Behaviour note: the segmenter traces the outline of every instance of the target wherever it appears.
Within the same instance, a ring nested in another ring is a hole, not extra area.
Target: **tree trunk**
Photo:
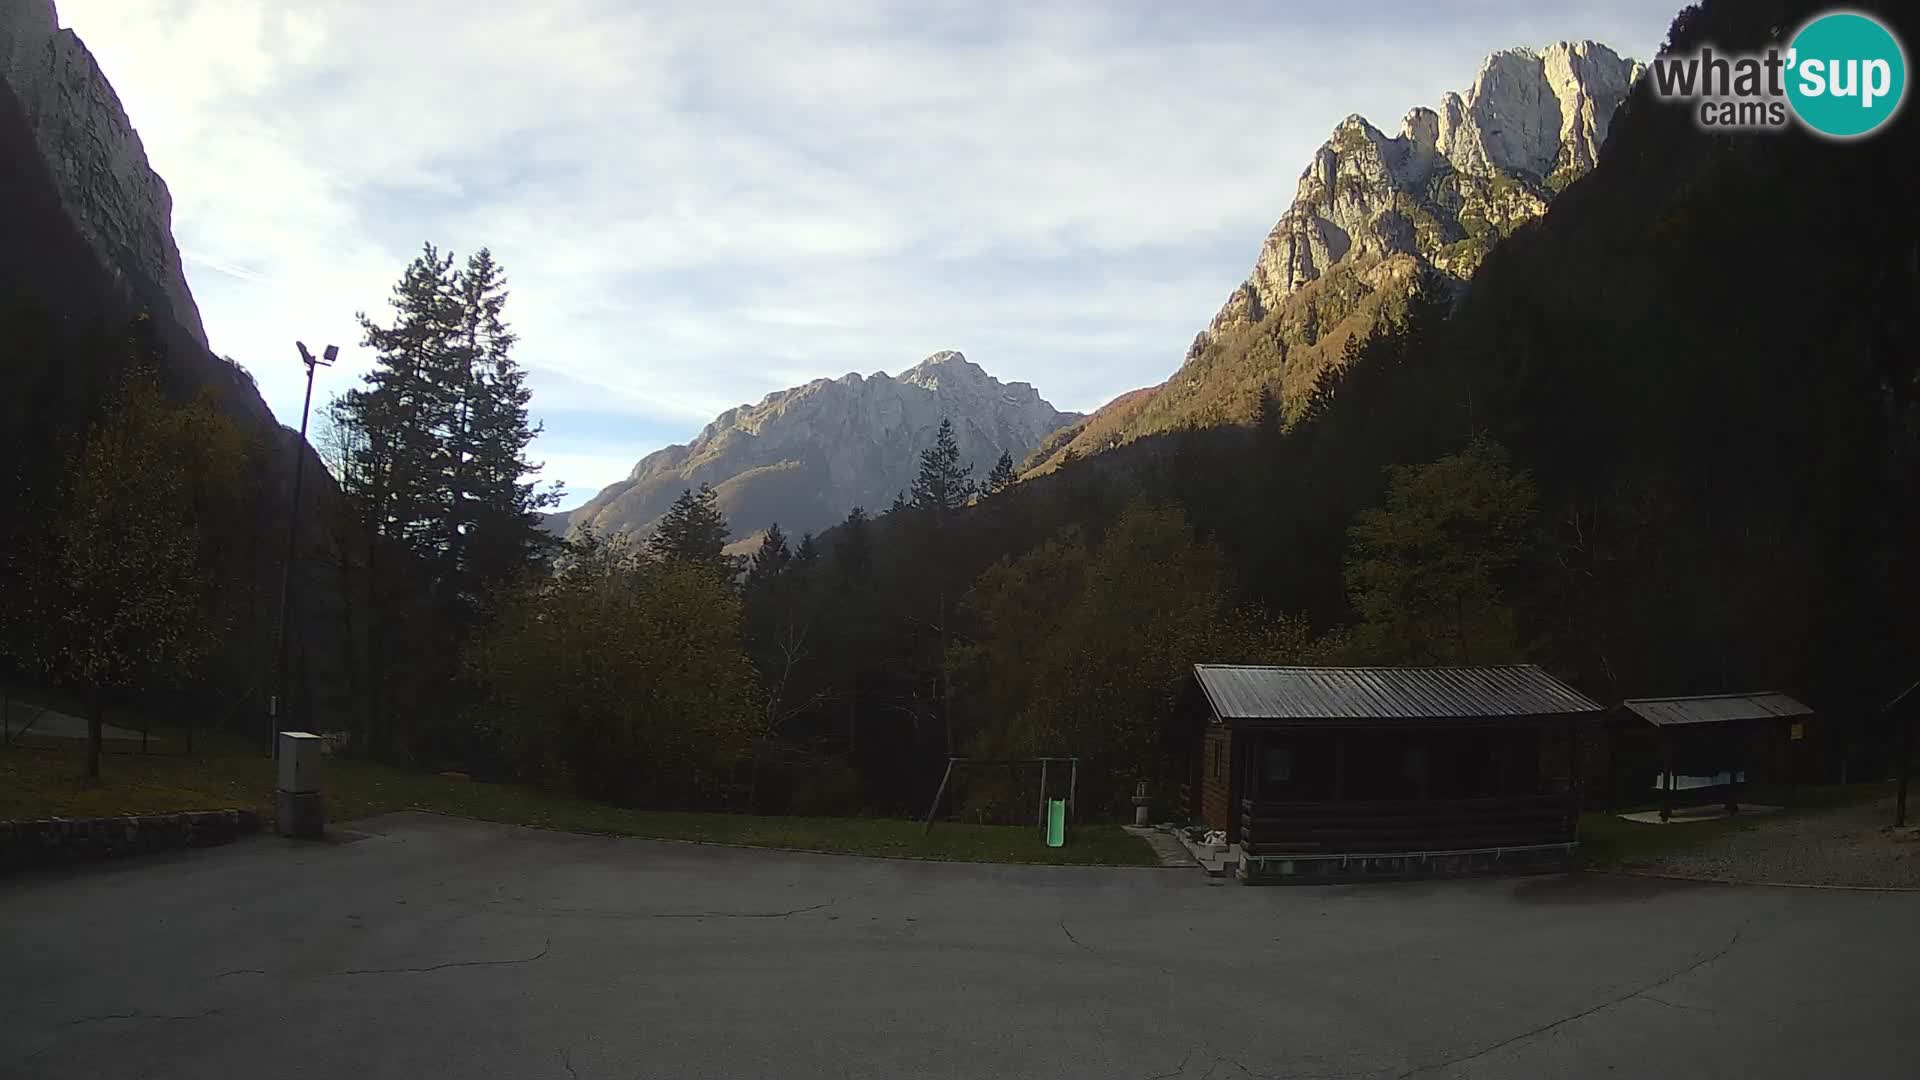
[[[758,798],[758,785],[764,757],[765,742],[763,738],[755,741],[750,771],[748,799],[748,814],[757,815],[761,812]]]
[[[96,696],[88,701],[88,745],[86,767],[86,778],[97,780],[101,774],[100,767],[103,742],[103,705]]]

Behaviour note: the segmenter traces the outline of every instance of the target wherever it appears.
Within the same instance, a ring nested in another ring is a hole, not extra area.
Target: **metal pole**
[[[1911,768],[1913,729],[1912,713],[1902,706],[1895,714],[1900,725],[1898,777],[1895,807],[1894,827],[1903,827],[1906,822],[1909,784]]]
[[[1040,826],[1044,834],[1047,826],[1047,812],[1048,802],[1047,795],[1048,761],[1044,757],[1041,761],[1042,767],[1040,782],[1040,794],[1038,815]]]
[[[932,804],[929,809],[923,827],[923,835],[930,831],[932,821],[948,783],[954,762],[954,758],[950,756]]]
[[[1660,818],[1663,823],[1669,821],[1674,787],[1671,734],[1663,727],[1661,733],[1664,772]]]
[[[302,342],[295,343],[306,369],[307,379],[298,437],[293,450],[295,460],[292,493],[289,510],[286,552],[283,568],[276,640],[275,692],[269,699],[267,732],[269,756],[277,760],[277,741],[275,729],[279,726],[287,694],[290,636],[288,632],[288,619],[291,596],[291,575],[297,549],[297,524],[303,483],[307,431],[314,378],[317,367],[330,363],[338,353],[335,347],[327,346],[325,361],[317,360]]]

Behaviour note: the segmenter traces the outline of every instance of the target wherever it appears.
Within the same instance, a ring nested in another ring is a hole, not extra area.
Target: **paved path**
[[[33,737],[84,740],[89,737],[86,719],[50,709],[13,702],[8,704],[8,731],[17,737],[23,734]],[[103,740],[138,740],[142,737],[140,731],[103,723]],[[157,744],[165,740],[153,737],[152,742]]]
[[[0,881],[0,1076],[381,1078],[914,1077],[1180,1078],[1649,1077],[1911,1077],[1920,1058],[1920,1026],[1913,1023],[1913,959],[1920,954],[1920,897],[1591,877],[1258,889],[1176,870],[972,866],[765,852],[548,833],[421,815],[396,815],[359,826],[375,835],[344,845],[299,845],[278,838]]]
[[[1171,835],[1154,827],[1140,827],[1125,824],[1123,830],[1140,838],[1147,843],[1161,866],[1197,869],[1199,865],[1182,844]]]

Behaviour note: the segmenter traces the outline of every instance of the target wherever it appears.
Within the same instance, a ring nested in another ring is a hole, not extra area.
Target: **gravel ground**
[[[1753,827],[1727,832],[1702,848],[1634,861],[1634,871],[1707,879],[1760,883],[1920,889],[1920,827],[1914,824],[1915,811],[1911,806],[1908,827],[1891,830],[1893,801],[1890,797],[1870,803],[1815,812],[1758,819]]]

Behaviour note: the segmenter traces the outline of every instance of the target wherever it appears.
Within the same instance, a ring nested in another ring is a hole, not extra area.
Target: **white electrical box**
[[[306,732],[283,731],[278,733],[278,789],[283,792],[298,794],[319,792],[321,787],[321,769],[323,740],[320,736]]]

